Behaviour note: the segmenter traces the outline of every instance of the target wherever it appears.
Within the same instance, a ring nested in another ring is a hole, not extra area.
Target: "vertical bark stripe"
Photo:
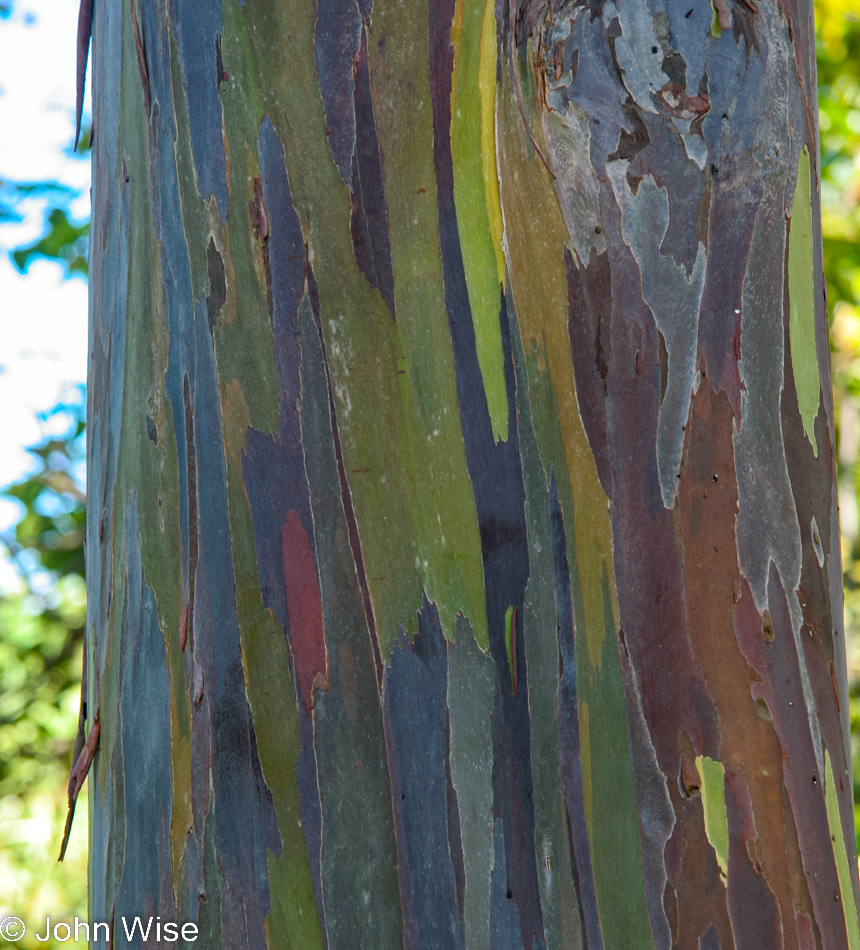
[[[315,563],[306,532],[296,511],[290,509],[281,530],[283,570],[291,643],[300,692],[308,712],[313,708],[313,691],[318,688],[327,690],[329,686],[328,654],[320,591]]]
[[[495,160],[496,30],[493,0],[458,0],[452,32],[454,55],[452,78],[450,135],[454,175],[454,192],[460,241],[476,340],[476,347],[494,436],[497,440],[507,438],[508,412],[502,367],[502,353],[498,314],[499,289],[504,282],[504,267],[501,255],[501,218]]]
[[[797,166],[797,177],[791,212],[788,257],[788,283],[790,306],[790,340],[791,360],[799,407],[805,433],[817,455],[818,449],[814,428],[814,423],[820,400],[820,383],[816,350],[813,266],[811,183],[810,179],[811,171],[808,147],[803,147]]]

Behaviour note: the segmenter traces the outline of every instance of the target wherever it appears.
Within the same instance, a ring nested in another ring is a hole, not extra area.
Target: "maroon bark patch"
[[[329,689],[329,670],[321,596],[314,560],[308,538],[297,511],[290,509],[281,532],[282,541],[283,569],[290,634],[294,661],[301,697],[308,711],[313,709],[313,692],[316,688]]]

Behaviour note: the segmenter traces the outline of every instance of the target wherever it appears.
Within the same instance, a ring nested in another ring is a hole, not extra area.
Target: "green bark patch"
[[[800,155],[789,232],[788,277],[790,308],[790,347],[792,367],[800,412],[804,430],[817,457],[817,446],[814,430],[814,421],[818,411],[820,392],[820,382],[815,337],[815,319],[812,238],[812,220],[809,150],[805,146]]]
[[[724,776],[724,767],[722,763],[706,756],[698,756],[695,761],[701,784],[701,794],[706,835],[716,854],[718,864],[726,879],[728,875],[728,825],[725,801]]]
[[[630,948],[653,948],[653,942],[645,901],[644,882],[633,764],[630,758],[630,733],[616,632],[610,600],[609,579],[604,567],[602,582],[604,629],[599,667],[591,662],[584,638],[576,637],[577,685],[580,698],[580,724],[584,794],[598,907],[606,950],[626,950]],[[623,903],[617,900],[619,894],[626,895]]]
[[[508,410],[505,386],[499,313],[501,302],[500,289],[504,282],[505,266],[501,248],[502,222],[495,152],[496,26],[493,0],[460,0],[457,6],[452,32],[455,51],[452,97],[451,142],[458,230],[475,333],[477,354],[485,389],[494,437],[505,440],[508,432]]]
[[[572,860],[562,773],[559,733],[560,676],[559,672],[560,634],[549,509],[546,502],[547,480],[542,467],[532,424],[525,363],[518,334],[512,324],[511,340],[516,375],[518,434],[526,499],[525,508],[529,548],[530,577],[526,590],[521,626],[525,649],[529,705],[530,747],[535,819],[535,837],[539,844],[536,855],[544,927],[547,947],[568,950],[582,945],[581,922],[572,878],[566,872]]]
[[[509,606],[505,614],[505,642],[512,688],[516,695],[516,653],[515,630],[515,623],[516,611],[514,607]]]
[[[318,558],[329,568],[320,575],[331,676],[329,689],[317,693],[313,712],[314,742],[321,808],[320,869],[328,948],[373,946],[377,950],[391,950],[403,946],[403,927],[397,877],[397,851],[381,704],[379,700],[372,648],[354,564],[350,553],[331,425],[326,371],[322,346],[307,298],[299,305],[298,320],[302,356],[301,371],[302,393],[301,420],[303,440],[318,449],[305,455]],[[375,895],[369,904],[363,897],[366,893]]]
[[[393,334],[402,362],[393,370],[398,381],[402,463],[410,497],[411,529],[426,597],[437,604],[444,634],[452,637],[458,611],[469,618],[482,649],[487,643],[482,553],[473,490],[468,473],[457,399],[453,349],[446,308],[434,184],[433,139],[428,54],[417,55],[399,37],[420,35],[433,7],[424,3],[403,4],[383,0],[374,4],[374,29],[369,54],[381,155],[398,155],[398,160],[383,163],[383,179],[388,202],[397,322],[385,331]],[[378,404],[372,408],[371,439],[378,437]],[[501,298],[497,290],[496,326]],[[390,653],[393,638],[384,647]]]
[[[825,750],[825,793],[827,814],[837,869],[849,946],[850,950],[860,950],[860,928],[858,924],[858,913],[854,898],[854,894],[836,793],[834,776],[829,751]]]
[[[722,28],[720,24],[719,14],[716,6],[713,0],[711,0],[712,16],[710,30],[711,35],[715,38],[720,38],[722,34]]]
[[[493,865],[493,787],[492,783],[493,751],[491,720],[495,686],[495,668],[490,656],[480,650],[467,620],[459,619],[457,626],[457,638],[448,648],[448,680],[447,699],[450,727],[450,765],[452,785],[458,797],[465,880],[463,912],[466,944],[475,950],[490,950],[491,942],[490,924],[491,918],[490,888]]]

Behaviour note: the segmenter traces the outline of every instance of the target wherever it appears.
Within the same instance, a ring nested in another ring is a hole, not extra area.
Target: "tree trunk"
[[[200,947],[389,950],[860,948],[831,393],[818,192],[818,146],[812,0],[630,0],[508,4],[491,0],[239,0],[97,2],[94,23],[94,159],[89,450],[89,711],[100,713],[100,746],[91,775],[91,920],[111,922],[115,941],[136,916],[197,923]]]

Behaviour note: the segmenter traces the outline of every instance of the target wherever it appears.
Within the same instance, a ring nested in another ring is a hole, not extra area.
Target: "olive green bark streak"
[[[547,950],[581,950],[583,943],[575,889],[572,881],[566,807],[561,775],[558,723],[559,650],[551,531],[547,501],[547,479],[541,465],[531,419],[526,372],[517,326],[511,326],[511,335],[516,381],[518,433],[525,492],[525,511],[529,551],[529,581],[526,589],[522,630],[525,648],[529,703],[530,742],[537,871]],[[508,312],[514,314],[512,300]]]
[[[500,283],[488,212],[482,153],[482,121],[479,79],[482,28],[485,10],[484,0],[459,0],[455,21],[462,16],[455,52],[452,104],[451,141],[457,223],[476,341],[477,353],[495,439],[506,439],[508,432],[508,412],[499,317]]]
[[[397,870],[397,851],[382,711],[379,699],[373,653],[358,581],[350,549],[330,419],[328,386],[321,344],[307,296],[299,306],[298,321],[301,349],[301,424],[318,563],[325,566],[320,578],[330,673],[330,689],[315,692],[314,741],[322,818],[320,863],[329,950],[354,950],[359,947],[392,950],[403,947],[403,922]]]
[[[849,950],[860,950],[860,925],[858,925],[858,914],[851,877],[835,785],[834,776],[829,751],[825,749],[825,793],[827,814],[835,858],[848,939]]]
[[[389,652],[401,625],[412,626],[424,592],[436,601],[449,634],[458,609],[471,616],[480,643],[487,641],[481,553],[474,501],[467,471],[454,382],[453,355],[444,305],[436,219],[429,96],[424,55],[424,76],[415,81],[414,61],[390,63],[371,49],[372,70],[383,67],[397,71],[391,88],[403,101],[394,102],[395,116],[382,115],[391,103],[378,104],[378,127],[383,153],[387,134],[398,135],[398,167],[385,170],[398,320],[396,325],[379,292],[370,287],[357,267],[350,240],[349,196],[329,150],[314,57],[315,7],[295,1],[282,4],[225,5],[222,51],[226,71],[242,74],[221,93],[234,162],[242,135],[231,130],[241,117],[256,154],[256,129],[266,113],[283,141],[294,204],[308,243],[319,291],[321,318],[343,453],[383,655]],[[409,4],[389,15],[383,7],[374,10],[374,36],[390,24],[399,37],[425,30],[427,14]],[[227,100],[241,87],[255,91],[234,110]],[[408,65],[409,82],[398,78]]]
[[[398,0],[376,0],[368,55],[372,81],[375,85],[374,104],[388,208],[398,331],[402,333],[406,372],[400,378],[404,414],[412,436],[404,447],[415,462],[410,473],[413,528],[423,560],[423,582],[428,598],[437,603],[444,634],[453,637],[456,613],[461,610],[472,622],[479,645],[488,646],[481,546],[472,486],[468,475],[456,388],[453,350],[445,300],[436,196],[428,46],[406,44],[402,38],[422,35],[430,16],[427,1],[403,3]],[[385,155],[398,157],[385,163]]]
[[[515,645],[513,641],[513,616],[514,608],[510,605],[506,611],[504,620],[505,626],[505,644],[509,670],[510,680],[512,688],[516,690],[516,680],[514,668],[514,655]]]
[[[578,552],[575,541],[575,514],[563,449],[558,410],[550,371],[539,368],[538,351],[534,346],[526,357],[534,430],[541,457],[558,465],[555,471],[560,504],[564,513],[576,636],[577,689],[579,698],[584,794],[598,907],[606,950],[654,947],[645,902],[642,859],[628,717],[608,577],[604,568],[602,576],[603,628],[600,639],[594,631],[590,639],[600,647],[593,664],[586,631],[585,608],[578,558],[593,556],[591,552]],[[629,895],[620,907],[617,893]]]
[[[248,200],[253,191],[253,173],[249,179],[248,158],[258,175],[257,141],[260,123],[259,78],[253,70],[249,56],[231,62],[228,74],[234,77],[223,87],[221,97],[224,129],[229,206],[226,224],[222,226],[212,198],[208,217],[216,245],[222,248],[227,282],[227,300],[214,333],[215,352],[219,380],[222,386],[234,379],[239,382],[250,413],[250,425],[265,433],[276,433],[278,429],[278,382],[271,317],[268,310],[265,285],[261,286],[255,272],[251,243],[253,236],[248,210]],[[205,256],[208,239],[205,232],[197,232],[202,240],[200,251]],[[224,40],[229,31],[225,21]]]
[[[568,559],[572,565],[576,560],[575,541],[572,530],[573,495],[560,424],[560,412],[552,376],[545,362],[545,340],[542,353],[532,340],[529,352],[525,352],[523,343],[518,347],[524,354],[526,376],[523,380],[517,379],[517,385],[526,387],[531,413],[530,418],[533,437],[539,453],[539,461],[545,475],[555,473],[559,502],[565,521]],[[577,631],[584,631],[584,614],[581,626],[577,626]]]
[[[585,637],[579,635],[581,616],[584,623],[581,593],[574,592],[576,627],[577,687],[581,711],[584,706],[589,712],[580,718],[583,749],[589,748],[588,764],[583,755],[583,769],[588,769],[587,785],[591,788],[591,805],[586,804],[594,879],[605,950],[643,950],[654,947],[645,900],[643,869],[628,717],[618,649],[618,641],[612,613],[608,576],[603,570],[603,607],[605,628],[599,667],[591,665]],[[571,564],[572,586],[579,587],[575,564]],[[625,894],[625,901],[618,902],[618,894]]]
[[[567,555],[570,567],[575,626],[578,642],[589,643],[589,657],[594,658],[596,669],[600,670],[601,645],[604,634],[602,607],[599,612],[600,629],[589,630],[586,623],[586,611],[582,580],[575,567],[581,560],[595,556],[594,551],[579,551],[577,547],[571,474],[568,468],[560,420],[561,416],[552,375],[545,361],[546,343],[544,339],[542,352],[532,341],[531,352],[526,356],[527,386],[532,413],[532,427],[544,473],[555,473],[559,504],[564,517]],[[588,775],[583,777],[588,788]]]
[[[820,397],[820,383],[815,336],[814,273],[812,237],[812,217],[809,150],[805,146],[800,155],[789,230],[788,279],[790,306],[790,344],[791,360],[800,413],[802,418],[804,431],[817,457],[817,446],[814,428]]]
[[[728,874],[729,844],[728,822],[725,803],[724,768],[723,764],[706,756],[698,756],[695,761],[700,780],[701,798],[704,815],[704,824],[707,837],[716,854],[717,862],[727,880]]]
[[[481,652],[467,620],[458,619],[455,643],[448,647],[448,685],[447,696],[450,730],[450,766],[452,783],[457,794],[465,876],[464,910],[465,944],[471,950],[490,950],[490,888],[494,857],[492,768],[493,750],[491,718],[495,694],[495,667],[490,655]]]

